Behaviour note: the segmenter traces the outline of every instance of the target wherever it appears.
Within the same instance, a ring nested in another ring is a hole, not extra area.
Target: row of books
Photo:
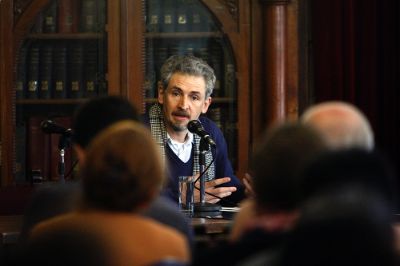
[[[16,92],[17,99],[57,99],[73,98],[92,97],[108,93],[105,78],[105,67],[104,56],[99,54],[101,49],[98,42],[90,41],[83,41],[67,43],[54,41],[54,42],[48,41],[44,42],[27,43],[21,48],[17,61],[17,69]]]
[[[147,0],[146,17],[146,27],[148,32],[202,32],[217,31],[217,25],[210,13],[199,0]]]
[[[47,134],[43,132],[40,125],[42,121],[47,118],[43,116],[32,116],[25,120],[17,123],[16,128],[16,176],[16,181],[19,183],[33,182],[50,181],[57,181],[59,178],[59,173],[58,169],[60,160],[60,152],[58,147],[61,134]],[[72,170],[73,160],[73,155],[71,146],[65,149],[65,175]],[[51,119],[56,123],[66,128],[71,128],[71,117],[56,117]]]
[[[102,32],[104,31],[106,16],[106,4],[105,0],[52,0],[46,10],[40,13],[32,30],[33,33],[63,33],[86,32]]]
[[[156,96],[157,88],[157,81],[161,80],[160,69],[167,58],[173,55],[182,54],[193,55],[202,59],[212,67],[217,78],[213,93],[213,97],[236,97],[236,75],[235,66],[232,57],[225,48],[224,50],[220,43],[212,41],[208,43],[200,42],[184,42],[180,44],[176,42],[158,42],[156,43],[152,40],[148,40],[146,46],[146,62],[145,85],[144,84],[146,98],[153,98]]]
[[[237,115],[231,115],[235,112],[230,111],[226,108],[212,106],[206,113],[207,117],[214,121],[219,128],[220,128],[224,135],[227,142],[228,151],[228,155],[233,166],[237,167],[238,136],[237,119]]]

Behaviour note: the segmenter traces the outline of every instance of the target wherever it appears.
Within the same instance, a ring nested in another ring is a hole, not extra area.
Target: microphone
[[[72,136],[72,131],[69,127],[68,129],[55,123],[51,120],[46,120],[42,121],[40,126],[41,126],[42,131],[48,134],[62,134],[66,136]]]
[[[202,138],[206,140],[208,144],[214,147],[216,147],[216,143],[215,142],[211,137],[204,129],[200,122],[197,120],[192,120],[188,123],[187,127],[190,132],[198,135]]]

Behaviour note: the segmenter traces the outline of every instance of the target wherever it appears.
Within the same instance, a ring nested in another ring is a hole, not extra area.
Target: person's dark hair
[[[363,188],[345,187],[334,189],[327,193],[321,193],[309,199],[301,209],[301,215],[282,251],[280,266],[293,266],[297,265],[318,266],[354,265],[373,266],[396,266],[398,259],[395,251],[394,236],[391,220],[391,213],[386,204],[378,194],[370,193]]]
[[[257,209],[278,210],[291,210],[297,207],[298,201],[298,175],[306,163],[313,157],[323,150],[325,146],[320,136],[315,130],[308,126],[297,123],[289,123],[270,129],[264,137],[263,141],[258,145],[251,162],[251,169],[254,179],[254,186]]]
[[[102,237],[93,230],[86,228],[81,228],[71,225],[58,228],[54,228],[50,231],[30,238],[21,251],[21,254],[17,260],[17,265],[35,265],[48,266],[52,265],[67,266],[82,266],[93,265],[102,266],[113,265],[107,244]]]
[[[151,201],[160,191],[164,178],[163,163],[159,149],[152,137],[149,130],[138,122],[124,120],[116,123],[101,132],[91,143],[87,149],[87,155],[85,164],[82,169],[83,195],[83,207],[119,212],[129,212],[139,210],[137,209]]]
[[[312,161],[303,171],[301,184],[302,196],[306,199],[319,192],[329,190],[335,187],[353,186],[354,187],[364,187],[372,190],[378,193],[394,208],[396,204],[397,184],[393,167],[382,154],[377,151],[370,152],[360,148],[332,151],[328,151]]]
[[[132,120],[136,121],[140,120],[138,113],[134,106],[125,98],[117,96],[105,96],[103,97],[93,98],[79,107],[75,113],[73,121],[74,142],[83,148],[86,148],[89,143],[101,130],[114,123],[121,120]]]

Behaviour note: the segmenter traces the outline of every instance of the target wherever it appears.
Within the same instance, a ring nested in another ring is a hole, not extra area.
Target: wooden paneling
[[[1,60],[0,69],[0,95],[1,103],[0,107],[1,125],[2,153],[1,172],[1,186],[5,186],[7,184],[11,184],[13,180],[13,164],[14,134],[14,127],[11,126],[13,121],[12,111],[13,109],[13,102],[9,99],[13,99],[12,91],[13,85],[13,76],[14,50],[12,28],[10,25],[13,25],[13,15],[12,0],[4,0],[0,2],[0,56]]]

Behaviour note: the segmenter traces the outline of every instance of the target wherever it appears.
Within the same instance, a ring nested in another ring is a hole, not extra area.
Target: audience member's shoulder
[[[76,206],[81,194],[81,188],[80,183],[74,182],[68,182],[64,184],[59,183],[53,184],[44,184],[38,187],[35,190],[25,210],[20,235],[20,240],[24,241],[29,234],[30,230],[37,224],[42,221],[73,210]]]
[[[189,223],[188,219],[180,212],[176,204],[167,198],[162,196],[159,196],[151,203],[149,207],[142,213],[146,216],[175,228],[179,231],[183,232],[184,234],[188,234]]]
[[[65,226],[69,226],[74,224],[76,220],[76,212],[69,212],[64,214],[58,215],[42,221],[37,224],[32,228],[31,233],[30,235],[34,237],[48,231],[56,230]]]

